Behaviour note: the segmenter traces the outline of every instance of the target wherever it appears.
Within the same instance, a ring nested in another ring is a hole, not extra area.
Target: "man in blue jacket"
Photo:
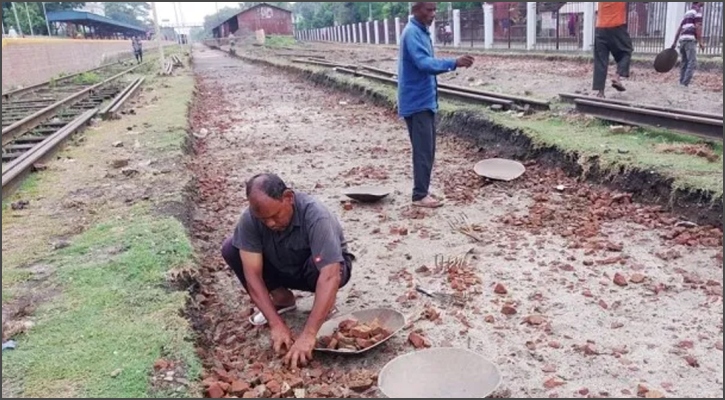
[[[474,61],[473,57],[465,56],[455,59],[435,59],[429,28],[435,19],[438,4],[434,2],[415,2],[412,10],[414,18],[408,23],[402,35],[399,58],[398,81],[398,114],[405,119],[409,132],[413,150],[414,181],[413,206],[429,208],[438,208],[443,204],[432,197],[429,192],[432,170],[435,158],[436,138],[435,115],[438,109],[437,75],[455,70],[459,67],[471,67]]]

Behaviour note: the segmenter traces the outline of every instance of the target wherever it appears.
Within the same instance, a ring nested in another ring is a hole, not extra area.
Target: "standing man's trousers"
[[[435,159],[436,141],[435,112],[431,111],[423,111],[405,118],[412,145],[414,178],[413,202],[419,201],[425,198],[429,195],[429,191],[433,167]]]
[[[623,26],[611,28],[597,28],[595,33],[594,76],[593,90],[599,91],[605,89],[607,79],[610,56],[611,53],[617,63],[617,70],[620,77],[629,77],[631,60],[633,49],[633,45],[627,29],[626,25]]]

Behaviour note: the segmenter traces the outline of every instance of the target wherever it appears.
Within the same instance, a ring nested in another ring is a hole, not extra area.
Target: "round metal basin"
[[[523,164],[512,160],[500,159],[490,159],[479,162],[474,168],[475,173],[479,176],[494,180],[507,181],[512,181],[522,176],[527,171]]]
[[[382,187],[370,186],[363,186],[347,189],[344,193],[344,195],[354,200],[365,203],[373,203],[381,200],[390,195],[390,190]]]
[[[379,346],[398,334],[405,326],[406,322],[405,316],[400,312],[390,309],[373,309],[358,311],[336,317],[325,322],[318,333],[317,340],[324,336],[329,336],[335,333],[340,323],[347,320],[355,320],[365,324],[373,322],[377,319],[384,328],[391,332],[390,336],[372,346],[362,350],[357,351],[335,350],[320,348],[314,349],[318,352],[351,355],[355,355],[367,352]]]
[[[379,375],[379,388],[386,398],[484,398],[489,396],[497,390],[501,382],[501,374],[498,368],[491,362],[479,355],[468,350],[449,348],[436,348],[407,354],[397,358],[387,364]]]

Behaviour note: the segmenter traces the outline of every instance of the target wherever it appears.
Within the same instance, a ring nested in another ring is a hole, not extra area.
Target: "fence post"
[[[484,46],[487,50],[493,48],[494,40],[494,12],[493,5],[489,4],[483,4],[484,16]]]
[[[594,45],[594,38],[596,22],[596,2],[585,2],[584,5],[583,26],[582,49],[585,52],[589,52],[593,51]]]
[[[537,2],[527,2],[527,41],[527,50],[533,50],[536,45],[537,23]]]
[[[375,40],[375,44],[378,45],[380,44],[379,22],[380,21],[376,20],[375,19],[374,24]]]
[[[430,33],[432,45],[435,46],[436,44],[437,34],[436,21],[434,20],[431,25],[430,28]]]
[[[687,3],[683,2],[667,2],[666,24],[665,31],[665,40],[664,47],[670,47],[675,39],[680,26],[681,22],[684,17],[687,10]]]
[[[399,17],[396,17],[395,20],[395,29],[396,41],[396,45],[400,45],[401,31],[401,21]]]
[[[365,22],[365,28],[367,36],[367,40],[368,44],[372,44],[371,25],[370,21],[366,21],[368,22]]]
[[[460,10],[453,10],[453,36],[454,34],[453,43],[454,47],[461,47],[461,19]]]
[[[383,21],[384,27],[384,41],[385,45],[389,45],[390,39],[389,21],[391,21],[387,18]]]
[[[353,43],[357,43],[357,28],[356,24],[352,24],[351,26],[350,24],[351,31],[352,33]]]

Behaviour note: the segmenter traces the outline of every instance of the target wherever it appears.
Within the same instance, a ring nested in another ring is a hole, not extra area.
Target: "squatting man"
[[[226,240],[222,247],[222,256],[233,271],[257,308],[249,321],[256,326],[269,325],[273,349],[279,355],[284,355],[284,362],[291,367],[305,366],[311,360],[319,330],[328,317],[336,312],[335,304],[338,290],[350,281],[354,256],[350,253],[339,221],[325,205],[309,195],[291,190],[279,176],[272,174],[261,174],[250,179],[246,185],[246,195],[250,206],[244,210],[232,236]],[[295,337],[280,315],[296,309],[296,299],[291,290],[315,293],[313,308],[301,333]]]

